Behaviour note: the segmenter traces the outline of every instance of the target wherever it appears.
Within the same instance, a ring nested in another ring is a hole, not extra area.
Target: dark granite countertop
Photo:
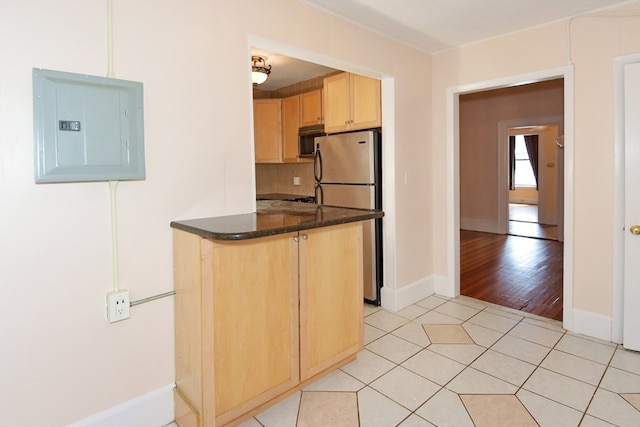
[[[242,240],[262,237],[309,229],[379,218],[384,216],[383,211],[344,208],[306,203],[268,200],[270,201],[257,201],[257,212],[245,214],[176,221],[171,222],[171,227],[192,233],[208,239],[219,240]]]

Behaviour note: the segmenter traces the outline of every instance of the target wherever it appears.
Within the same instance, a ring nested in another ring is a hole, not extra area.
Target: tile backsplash
[[[314,182],[313,163],[301,163],[297,164],[256,164],[256,194],[281,193],[310,196],[314,194]],[[294,177],[300,177],[300,185],[293,185]]]

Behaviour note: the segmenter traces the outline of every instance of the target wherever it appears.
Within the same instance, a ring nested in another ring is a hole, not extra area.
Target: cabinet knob
[[[303,240],[308,240],[309,236],[307,234],[303,234],[303,236],[302,234]]]
[[[299,240],[298,236],[295,236],[292,238],[294,242],[298,242]]]

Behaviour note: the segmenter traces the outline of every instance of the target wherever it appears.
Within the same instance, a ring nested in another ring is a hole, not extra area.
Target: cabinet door
[[[349,130],[350,110],[350,106],[349,73],[341,73],[324,79],[324,94],[323,94],[325,125],[325,132],[330,133],[334,133]]]
[[[281,99],[260,99],[254,101],[254,131],[255,153],[255,161],[258,163],[281,163],[283,158],[282,155],[282,140],[281,103]]]
[[[216,425],[222,425],[292,388],[299,382],[298,333],[298,245],[290,234],[219,244],[212,242],[211,263],[213,282],[213,324],[204,329],[203,333],[214,330],[214,368]]]
[[[381,106],[380,81],[375,79],[353,74],[351,74],[351,129],[367,129],[381,126]]]
[[[363,343],[363,325],[362,226],[360,222],[300,232],[300,372],[302,382],[359,351]]]
[[[303,93],[300,96],[301,109],[300,110],[300,126],[318,125],[323,123],[322,100],[322,90],[320,89],[315,90]]]
[[[298,134],[300,126],[300,95],[290,97],[282,99],[283,139],[283,159],[285,163],[298,162]]]

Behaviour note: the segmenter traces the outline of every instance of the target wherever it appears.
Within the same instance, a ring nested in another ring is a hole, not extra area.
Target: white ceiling
[[[259,89],[268,91],[278,89],[292,84],[328,74],[337,70],[334,69],[289,57],[284,55],[255,48],[251,48],[252,55],[259,55],[267,58],[266,64],[272,66],[270,75],[265,83],[255,86]]]
[[[569,18],[581,14],[627,2],[630,0],[298,0],[430,54],[548,23]],[[332,70],[272,53],[261,52],[270,58],[267,63],[273,65],[272,74],[264,85],[260,85],[260,89],[271,90],[331,72]]]
[[[551,22],[567,18],[590,11],[628,2],[628,0],[338,0],[300,0],[326,11],[426,52],[433,53]]]

